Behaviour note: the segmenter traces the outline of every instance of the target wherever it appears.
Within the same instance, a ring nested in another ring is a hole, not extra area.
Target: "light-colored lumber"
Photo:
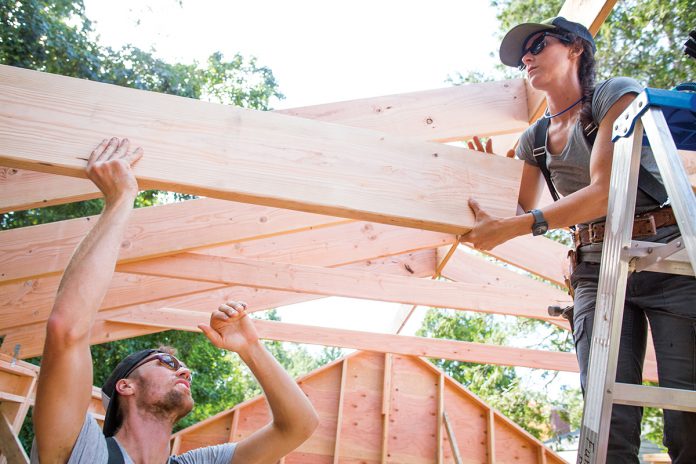
[[[88,180],[14,168],[0,167],[0,214],[12,211],[19,211],[34,208],[38,208],[101,197],[100,192],[92,182]]]
[[[211,199],[199,199],[168,205],[137,209],[133,213],[123,239],[119,259],[125,261],[140,259],[227,243],[231,244],[250,239],[346,222],[340,219],[323,216]],[[76,246],[93,226],[98,216],[82,218],[0,232],[0,282],[31,279],[58,273],[63,271]]]
[[[28,464],[29,460],[20,442],[18,437],[14,432],[6,416],[0,412],[0,451],[2,451],[2,455],[6,458],[8,463],[17,464],[24,463]]]
[[[364,222],[349,222],[331,226],[313,228],[302,232],[264,237],[206,249],[199,253],[276,260],[286,262],[331,266],[343,265],[356,261],[372,260],[376,265],[381,257],[428,248],[446,243],[452,236],[440,233]],[[0,284],[0,333],[9,327],[45,321],[51,309],[59,283],[58,276]],[[115,273],[100,310],[115,308],[183,295],[206,293],[223,287],[214,284],[120,273]],[[41,262],[35,262],[34,269],[40,273]]]
[[[0,164],[7,166],[84,178],[85,158],[99,140],[115,131],[128,135],[137,144],[144,145],[147,153],[134,169],[142,187],[176,191],[230,200],[453,233],[461,233],[470,229],[474,221],[473,213],[465,202],[450,201],[454,198],[476,197],[486,209],[494,214],[509,215],[514,212],[521,171],[521,161],[491,156],[452,146],[411,140],[368,130],[198,101],[5,66],[0,69],[0,114],[6,122],[0,129]]]
[[[525,85],[523,78],[504,81],[470,84],[439,89],[310,106],[276,111],[285,114],[350,126],[376,130],[396,135],[443,142],[468,139],[475,135],[487,136],[521,131],[528,126]]]
[[[145,312],[155,311],[164,307],[173,307],[204,312],[207,314],[221,302],[234,300],[247,302],[251,311],[263,310],[317,299],[319,296],[288,292],[283,292],[236,286],[228,287],[224,286],[216,289],[110,309],[97,314],[96,324],[91,333],[90,343],[95,344],[148,334],[156,330],[151,327],[136,327],[132,325],[127,326],[106,322],[109,318],[119,316],[133,310]],[[347,269],[368,269],[381,273],[390,273],[420,277],[432,275],[435,268],[435,250],[422,250],[417,252],[380,259],[372,259],[365,262],[348,264]],[[10,354],[16,345],[20,345],[19,358],[26,358],[41,355],[45,334],[45,320],[31,323],[21,326],[15,327],[7,333],[0,350]]]
[[[364,350],[379,352],[447,359],[486,364],[508,365],[577,372],[577,361],[572,353],[555,352],[449,340],[387,334],[382,334],[260,320],[254,320],[260,338]],[[194,331],[198,331],[197,324],[208,321],[209,315],[198,312],[166,308],[155,312],[133,313],[113,318],[112,321],[127,324],[149,325],[160,328]]]
[[[505,81],[471,84],[432,90],[275,111],[279,113],[374,130],[421,140],[449,141],[466,139],[474,135],[486,136],[512,132],[519,133],[528,126],[528,117],[525,112],[528,105],[526,101],[527,85],[523,78]],[[99,197],[100,193],[92,183],[86,180],[17,169],[0,167],[0,213],[52,205]]]
[[[572,298],[564,291],[547,284],[518,273],[491,262],[482,257],[466,252],[462,249],[458,249],[450,259],[449,263],[442,273],[443,276],[457,282],[463,282],[485,284],[494,287],[509,287],[532,293],[549,301],[563,306],[572,304]],[[447,247],[442,247],[437,251],[442,254],[447,253]]]
[[[542,236],[534,237],[531,234],[517,237],[489,251],[486,253],[500,260],[521,268],[564,287],[563,267],[568,248],[560,243]]]
[[[447,282],[388,275],[367,272],[232,258],[205,256],[188,253],[183,253],[172,257],[164,257],[143,262],[121,264],[117,269],[121,271],[149,275],[196,280],[218,283],[314,294],[368,299],[485,312],[490,312],[549,320],[560,321],[560,318],[549,316],[546,309],[549,304],[561,303],[542,298],[522,290],[486,285]]]
[[[382,416],[381,443],[380,447],[381,451],[380,463],[386,464],[389,456],[389,432],[391,403],[392,381],[392,373],[393,355],[390,353],[384,353],[384,359],[383,380],[382,391],[381,412]]]

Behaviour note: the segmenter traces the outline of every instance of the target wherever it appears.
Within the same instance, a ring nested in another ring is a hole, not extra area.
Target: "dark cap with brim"
[[[118,395],[116,392],[116,385],[118,381],[129,376],[139,363],[154,353],[161,352],[160,350],[150,349],[146,349],[131,354],[122,360],[113,371],[102,387],[102,402],[106,411],[103,428],[103,432],[106,437],[112,437],[121,425],[121,418],[118,412]]]
[[[499,53],[502,63],[508,66],[517,67],[520,63],[525,44],[530,37],[535,34],[541,32],[549,32],[554,31],[560,34],[571,33],[588,42],[591,44],[593,51],[597,51],[593,37],[587,28],[581,24],[569,21],[562,17],[555,17],[538,23],[526,23],[520,24],[512,28],[505,36],[501,44]]]

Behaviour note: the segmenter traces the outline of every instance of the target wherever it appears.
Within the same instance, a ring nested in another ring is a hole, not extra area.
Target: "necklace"
[[[551,115],[548,114],[548,107],[547,109],[543,116],[546,119],[551,119],[561,115],[568,111],[584,100],[584,97],[581,97],[580,99],[570,105],[570,106],[563,110],[555,114]]]

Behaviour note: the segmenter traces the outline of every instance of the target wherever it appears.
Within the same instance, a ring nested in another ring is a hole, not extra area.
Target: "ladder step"
[[[652,407],[666,409],[696,412],[696,391],[685,390],[661,387],[646,386],[621,383],[615,383],[613,393],[613,403],[618,404]]]

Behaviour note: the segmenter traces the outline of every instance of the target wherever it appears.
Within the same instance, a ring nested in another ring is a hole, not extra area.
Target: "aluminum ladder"
[[[639,95],[616,121],[613,130],[614,152],[605,233],[605,240],[601,262],[582,425],[578,450],[578,464],[604,464],[606,460],[612,405],[619,404],[655,407],[696,412],[696,391],[683,390],[619,383],[615,381],[627,279],[630,273],[644,270],[693,275],[696,268],[696,198],[679,156],[677,149],[696,150],[696,93],[649,89]],[[633,241],[631,237],[636,198],[640,157],[644,130],[653,152],[682,236],[666,244]]]

